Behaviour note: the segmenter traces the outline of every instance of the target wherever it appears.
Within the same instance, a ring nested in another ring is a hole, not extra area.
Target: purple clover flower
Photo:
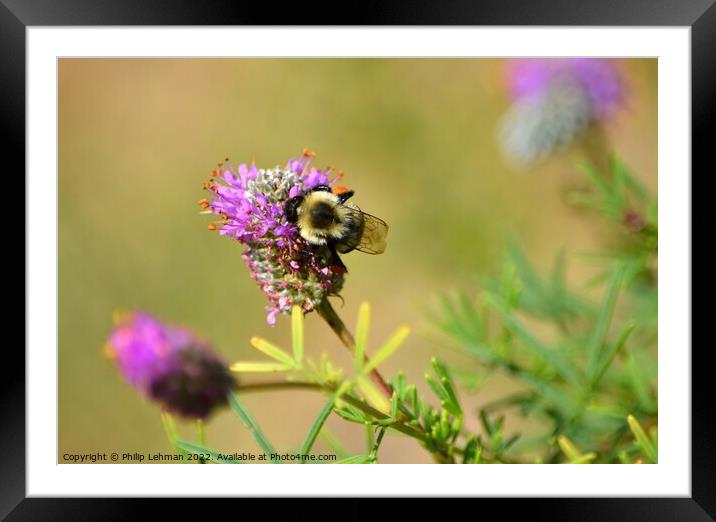
[[[133,312],[118,319],[107,343],[107,352],[115,360],[126,381],[150,399],[160,403],[167,411],[189,418],[206,418],[215,408],[227,403],[227,394],[236,384],[226,364],[215,355],[207,342],[195,336],[187,329],[165,324],[143,312]]]
[[[508,61],[506,73],[509,94],[513,104],[503,118],[501,124],[501,141],[506,154],[519,163],[537,161],[566,146],[590,125],[602,123],[614,114],[624,101],[625,86],[616,61],[608,59],[582,58],[560,59],[519,59]]]
[[[210,230],[219,229],[220,234],[234,239],[245,245],[242,256],[250,271],[251,276],[270,301],[266,309],[268,324],[274,325],[278,314],[289,314],[293,305],[298,305],[306,312],[313,310],[327,295],[339,293],[344,283],[344,272],[333,266],[306,245],[294,224],[289,223],[284,213],[284,205],[287,200],[318,185],[333,185],[339,176],[331,178],[332,168],[321,170],[310,165],[315,153],[305,150],[301,158],[289,160],[284,168],[260,169],[253,165],[241,164],[235,167],[228,163],[219,165],[205,186],[213,195],[213,200],[201,199],[200,204],[207,212],[220,216],[221,223],[208,225]]]

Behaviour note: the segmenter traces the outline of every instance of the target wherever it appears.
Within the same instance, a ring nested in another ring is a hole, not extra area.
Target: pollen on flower
[[[316,153],[304,148],[300,159],[290,159],[284,167],[261,169],[252,164],[233,165],[227,161],[213,181],[204,187],[213,194],[207,209],[222,218],[222,222],[214,226],[221,235],[232,238],[245,246],[242,257],[249,269],[250,274],[269,301],[266,311],[268,324],[274,324],[278,314],[290,314],[292,307],[297,304],[304,312],[312,311],[326,296],[339,293],[343,285],[345,272],[333,267],[321,254],[303,241],[296,226],[288,221],[284,212],[285,203],[290,199],[318,185],[333,185],[336,181],[331,167],[322,170],[310,165]]]

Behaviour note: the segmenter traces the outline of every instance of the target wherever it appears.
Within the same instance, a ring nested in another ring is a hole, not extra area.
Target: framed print
[[[122,497],[447,497],[523,499],[506,509],[568,519],[713,517],[713,457],[705,355],[691,340],[691,162],[703,157],[711,124],[715,9],[709,2],[668,5],[658,12],[637,1],[619,7],[535,5],[519,13],[467,4],[420,12],[385,6],[363,26],[259,26],[267,20],[239,6],[219,16],[204,5],[143,7],[76,2],[7,4],[2,7],[4,110],[10,153],[26,172],[26,345],[24,382],[8,381],[2,515],[12,520],[75,517],[80,513],[126,518]]]

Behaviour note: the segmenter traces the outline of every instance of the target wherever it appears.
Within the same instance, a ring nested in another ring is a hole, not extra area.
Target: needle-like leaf
[[[302,447],[301,454],[301,463],[305,463],[305,455],[308,455],[318,435],[333,409],[335,398],[332,397],[324,406],[312,425]]]
[[[258,425],[243,405],[236,394],[230,393],[228,397],[229,399],[229,404],[232,409],[241,419],[247,428],[251,431],[254,438],[262,450],[269,458],[277,452],[266,438]],[[270,460],[275,462],[275,458]]]
[[[248,373],[252,372],[256,373],[269,372],[280,372],[292,370],[293,367],[282,363],[264,362],[235,362],[230,367],[230,371]]]
[[[176,439],[175,444],[177,448],[186,452],[206,457],[208,454],[209,458],[208,461],[213,463],[222,464],[239,464],[242,462],[225,458],[221,452],[210,448],[181,439]]]
[[[258,337],[253,337],[250,341],[253,346],[270,357],[288,366],[294,367],[295,363],[294,360],[290,355],[268,341]]]
[[[370,321],[370,313],[371,311],[369,303],[364,302],[360,305],[356,329],[355,344],[354,361],[355,371],[358,373],[363,368],[367,344]]]
[[[361,372],[364,376],[369,373],[387,359],[403,342],[409,334],[410,330],[407,326],[402,326],[384,343],[366,365],[362,368]]]
[[[628,415],[627,421],[639,447],[642,451],[645,457],[652,463],[657,463],[657,450],[652,441],[647,435],[641,425],[633,415]]]
[[[291,318],[292,318],[292,339],[294,358],[295,362],[300,365],[302,361],[304,352],[304,334],[303,311],[299,306],[293,306]]]

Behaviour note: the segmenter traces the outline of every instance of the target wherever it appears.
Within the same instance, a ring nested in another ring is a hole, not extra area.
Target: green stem
[[[238,393],[244,393],[270,391],[277,391],[295,389],[301,389],[319,391],[323,391],[335,393],[338,388],[321,385],[317,383],[297,381],[289,381],[285,382],[270,382],[246,384],[242,384],[238,386]],[[374,417],[381,420],[390,418],[388,415],[358,399],[346,394],[340,396],[341,400]],[[394,422],[387,425],[387,426],[419,440],[425,442],[429,439],[424,433],[404,424],[400,422]]]
[[[206,435],[205,430],[204,423],[202,419],[197,419],[196,423],[197,425],[197,435],[199,443],[202,447],[206,445]]]
[[[316,308],[318,315],[326,321],[326,322],[350,352],[354,352],[355,348],[355,341],[352,335],[334,309],[326,297]],[[372,379],[383,392],[389,400],[392,398],[393,390],[376,368],[369,373]],[[366,354],[365,359],[367,362],[369,359]]]
[[[204,423],[202,419],[196,419],[197,436],[199,444],[202,447],[206,446],[206,435],[205,430]],[[204,457],[198,460],[200,464],[206,464]]]
[[[277,381],[275,382],[268,382],[240,384],[237,389],[237,393],[244,393],[293,390],[302,389],[330,393],[337,392],[337,387],[322,385],[318,383],[302,381]],[[391,428],[419,441],[424,444],[429,444],[430,438],[422,429],[417,429],[404,423],[407,417],[402,417],[398,421],[380,425],[384,427]],[[388,419],[391,417],[361,400],[347,394],[343,394],[338,398],[354,407],[380,420]],[[437,462],[448,462],[452,460],[446,448],[438,448],[432,452]],[[514,463],[513,461],[500,459],[484,455],[485,462],[497,462]],[[456,446],[451,446],[450,450],[453,454],[462,455],[464,450]]]

